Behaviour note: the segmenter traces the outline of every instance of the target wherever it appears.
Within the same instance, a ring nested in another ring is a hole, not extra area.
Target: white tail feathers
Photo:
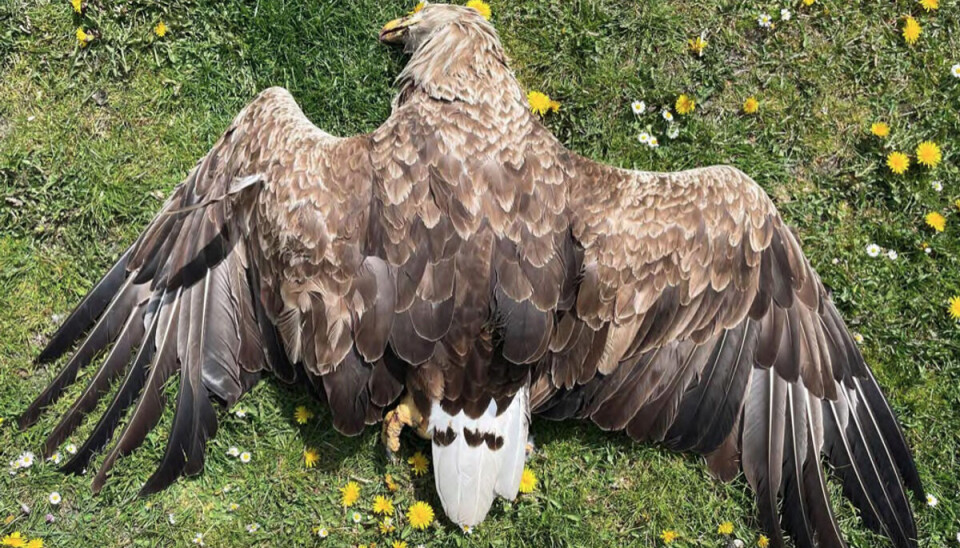
[[[515,396],[508,407],[499,414],[494,400],[477,420],[470,418],[461,411],[452,416],[444,411],[437,401],[431,407],[429,431],[433,435],[432,452],[435,469],[436,487],[446,514],[454,522],[462,526],[475,526],[484,520],[496,494],[512,500],[516,497],[524,465],[529,422],[529,389],[525,386]]]

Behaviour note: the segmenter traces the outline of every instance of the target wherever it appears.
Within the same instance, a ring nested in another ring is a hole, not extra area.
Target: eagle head
[[[412,54],[434,40],[446,41],[442,38],[454,34],[462,38],[468,38],[478,33],[487,34],[494,33],[493,28],[480,12],[470,7],[447,4],[434,4],[423,2],[413,12],[403,17],[395,19],[385,24],[380,31],[379,38],[381,42],[392,45],[402,46],[405,53]]]

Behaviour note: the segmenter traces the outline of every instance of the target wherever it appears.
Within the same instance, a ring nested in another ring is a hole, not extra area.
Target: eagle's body
[[[802,546],[843,546],[826,494],[820,454],[828,455],[868,525],[887,534],[897,546],[915,546],[916,532],[904,486],[922,494],[919,478],[896,421],[822,285],[766,194],[740,170],[722,166],[671,174],[627,171],[598,164],[568,151],[531,115],[493,28],[471,9],[434,5],[384,29],[387,42],[400,36],[412,58],[400,77],[400,91],[389,119],[371,134],[341,139],[313,127],[287,92],[271,87],[244,109],[217,144],[174,192],[161,213],[54,337],[40,358],[54,359],[89,330],[67,367],[24,415],[20,424],[29,426],[100,349],[116,343],[88,388],[47,441],[49,454],[71,433],[115,377],[127,372],[115,400],[67,469],[79,471],[106,442],[128,407],[138,405],[93,482],[99,490],[116,458],[138,446],[159,418],[161,385],[176,371],[181,377],[177,408],[166,455],[143,490],[150,493],[202,468],[205,440],[217,430],[211,396],[232,406],[266,369],[287,381],[308,380],[329,403],[336,429],[351,435],[376,422],[405,394],[416,420],[404,419],[432,439],[438,492],[449,517],[461,526],[482,522],[495,496],[516,497],[531,412],[555,419],[588,418],[604,429],[624,430],[632,437],[706,455],[712,470],[727,479],[742,470],[757,493],[763,524],[779,544],[778,499],[784,506],[783,525]]]

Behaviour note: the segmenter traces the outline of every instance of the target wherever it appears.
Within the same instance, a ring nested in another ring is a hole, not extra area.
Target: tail
[[[432,452],[435,469],[436,486],[446,515],[460,526],[474,526],[485,519],[496,494],[510,500],[516,499],[524,466],[529,423],[529,386],[524,386],[502,410],[493,398],[480,417],[470,417],[463,408],[455,412],[441,402],[433,402],[430,413],[429,430],[432,434]]]

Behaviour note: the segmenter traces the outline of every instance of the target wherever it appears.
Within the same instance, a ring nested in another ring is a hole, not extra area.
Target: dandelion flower
[[[0,545],[5,546],[17,548],[23,548],[26,544],[25,540],[22,536],[20,532],[15,532],[3,537],[0,541]]]
[[[86,47],[93,37],[89,34],[84,31],[82,27],[78,27],[76,31],[76,39],[79,44],[81,48]]]
[[[551,100],[549,96],[539,91],[530,91],[526,96],[532,112],[541,116],[545,115],[551,107]]]
[[[638,101],[632,101],[631,108],[634,114],[639,115],[643,114],[646,109],[646,105],[644,101]]]
[[[432,508],[427,502],[422,501],[418,501],[409,507],[406,515],[409,523],[414,529],[424,530],[433,522],[434,516],[434,512]]]
[[[384,478],[387,489],[391,492],[394,492],[398,490],[398,487],[393,478],[391,474],[387,473],[389,474],[385,474],[385,478]]]
[[[891,152],[887,157],[886,164],[892,173],[897,175],[901,175],[906,172],[910,164],[910,160],[908,156],[901,152]]]
[[[866,251],[869,256],[874,258],[879,256],[881,252],[881,247],[873,242],[866,247]]]
[[[768,548],[770,543],[769,538],[764,535],[760,535],[757,542],[757,546],[760,548]]]
[[[663,540],[664,544],[671,544],[677,539],[679,535],[675,531],[671,530],[664,530],[659,537]]]
[[[362,516],[360,512],[354,511],[352,514],[351,518],[354,523],[360,523],[362,519]]]
[[[815,0],[803,0],[804,5],[809,6],[813,5],[815,2]]]
[[[319,455],[317,451],[311,448],[307,448],[303,453],[304,463],[306,468],[313,468],[319,460]]]
[[[240,453],[239,449],[235,446],[231,446],[228,450],[226,454],[231,457],[237,457],[241,454]]]
[[[704,51],[708,44],[702,35],[695,38],[688,40],[688,47],[691,52],[697,55],[702,57]]]
[[[927,11],[933,11],[939,9],[939,0],[920,0],[919,2],[923,9]]]
[[[689,114],[694,111],[695,107],[695,101],[689,97],[685,94],[681,94],[676,101],[675,108],[678,114],[683,115]]]
[[[340,491],[342,495],[341,504],[344,508],[347,508],[353,506],[359,498],[360,494],[360,487],[356,482],[352,481],[346,484]]]
[[[773,27],[772,19],[770,15],[765,13],[761,13],[757,18],[758,26],[762,28],[768,28],[768,29]]]
[[[887,252],[887,256],[890,260],[894,260],[898,259],[898,252],[892,249]]]
[[[744,113],[749,114],[754,114],[758,111],[759,107],[759,102],[755,97],[751,96],[746,99],[743,105],[743,109]]]
[[[304,406],[298,406],[294,412],[294,418],[297,423],[302,425],[308,422],[314,415],[311,411]]]
[[[400,540],[394,540],[392,544],[392,548],[406,548],[408,547],[407,542]]]
[[[422,476],[429,470],[429,463],[426,457],[422,453],[418,451],[413,456],[408,459],[408,463],[411,465],[414,476]]]
[[[733,533],[734,527],[733,523],[729,521],[725,521],[719,525],[717,530],[718,534],[723,535],[730,535]]]
[[[938,212],[930,212],[925,216],[925,220],[926,224],[932,228],[937,232],[942,232],[945,230],[945,226],[946,220],[944,216]]]
[[[252,458],[252,456],[250,452],[242,452],[239,457],[240,461],[245,464],[250,462]]]
[[[521,477],[519,489],[520,493],[530,493],[534,491],[538,482],[538,480],[534,472],[528,468],[524,468]]]
[[[43,540],[40,538],[35,538],[31,540],[26,544],[25,548],[43,548],[44,544],[43,545]]]
[[[155,26],[153,30],[156,36],[161,38],[165,36],[168,32],[168,28],[164,21],[160,20]]]
[[[466,3],[466,7],[471,8],[475,10],[481,14],[485,19],[489,20],[492,14],[490,6],[485,2],[481,0],[471,0]]]
[[[789,9],[783,8],[785,9],[781,9],[781,19],[784,21],[788,21],[792,18],[792,14]]]
[[[72,444],[68,444],[65,448],[66,452],[72,455],[77,453],[77,449],[76,445],[71,443]]]
[[[375,497],[373,508],[373,512],[381,515],[392,516],[394,512],[394,507],[391,500],[381,495]]]
[[[960,63],[956,64],[951,67],[951,72],[952,76],[956,78],[960,78]]]
[[[259,530],[261,526],[257,523],[250,523],[252,524],[248,524],[245,528],[248,533],[255,533]]]
[[[918,163],[931,168],[935,167],[942,161],[942,154],[938,145],[931,141],[924,141],[917,146],[916,153]]]
[[[937,497],[931,494],[927,494],[926,497],[927,505],[930,507],[935,507],[937,506],[939,502]]]
[[[888,124],[884,122],[874,122],[871,126],[871,132],[874,136],[882,138],[886,138],[890,133],[890,128]]]
[[[673,122],[674,120],[673,114],[668,110],[664,109],[661,114],[664,120],[668,122]]]
[[[382,535],[386,535],[391,533],[395,531],[395,527],[393,523],[391,518],[387,517],[378,526],[379,530]]]
[[[949,312],[952,319],[960,321],[960,295],[951,298],[949,302]]]
[[[902,32],[905,42],[910,45],[916,44],[921,34],[922,30],[920,25],[914,17],[909,16],[906,17],[904,26]]]
[[[854,333],[853,336],[854,341],[858,344],[863,344],[864,340],[864,338],[862,334],[858,333]]]
[[[48,499],[49,503],[53,505],[58,505],[61,503],[62,499],[61,495],[57,492],[53,492],[49,494]]]
[[[202,546],[204,546],[204,537],[203,533],[198,532],[193,539],[192,543]]]
[[[82,0],[70,0],[70,3],[75,13],[81,13],[83,8],[82,4]]]

